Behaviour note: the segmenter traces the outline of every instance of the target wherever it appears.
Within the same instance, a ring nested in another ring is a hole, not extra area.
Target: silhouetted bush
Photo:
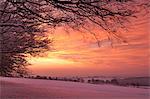
[[[105,81],[106,84],[110,84],[111,82],[108,80]]]
[[[119,84],[117,80],[118,79],[112,79],[111,81],[111,85],[112,84],[118,85]]]

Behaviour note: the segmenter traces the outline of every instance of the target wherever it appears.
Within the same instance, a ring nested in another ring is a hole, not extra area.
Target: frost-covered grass
[[[0,77],[1,84],[1,88],[0,93],[1,91],[0,98],[1,99],[150,99],[149,95],[150,89],[146,89],[134,88],[117,86],[109,85],[97,85],[84,83],[68,82],[62,81],[46,80],[30,79],[18,78]]]

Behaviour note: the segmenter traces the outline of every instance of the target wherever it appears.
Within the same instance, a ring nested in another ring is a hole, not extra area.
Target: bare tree
[[[48,49],[48,44],[49,42],[42,31],[40,27],[42,27],[45,23],[53,28],[57,26],[68,26],[74,29],[84,29],[88,30],[89,23],[106,31],[107,31],[108,39],[112,40],[114,38],[120,39],[121,38],[117,31],[125,28],[124,23],[128,22],[131,17],[136,17],[138,13],[142,10],[146,8],[147,9],[150,5],[150,0],[0,0],[0,39],[1,53],[0,51],[1,57],[1,65],[0,72],[1,70],[1,75],[10,74],[20,68],[24,71],[27,62],[25,58],[28,53],[32,55],[38,53],[42,50]],[[98,40],[95,33],[88,31],[94,35],[96,40]]]
[[[129,19],[133,17],[137,17],[137,13],[141,12],[143,9],[147,9],[147,12],[150,6],[150,1],[148,0],[7,0],[12,3],[14,7],[14,11],[18,12],[19,15],[25,15],[26,18],[31,20],[35,22],[35,21],[39,23],[46,23],[51,26],[60,26],[65,25],[70,27],[74,29],[87,29],[88,31],[89,24],[91,24],[98,27],[103,30],[107,31],[108,37],[109,39],[116,38],[121,40],[117,30],[126,28],[126,27],[124,23],[131,21]],[[91,34],[95,35],[97,34],[93,33]]]
[[[37,27],[35,23],[31,23],[27,20],[22,17],[17,15],[16,13],[11,12],[12,8],[13,9],[9,2],[2,2],[1,0],[0,7],[0,48],[0,75],[4,76],[21,75],[27,74],[27,70],[26,66],[29,65],[27,61],[26,62],[26,57],[30,55],[37,55],[42,52],[49,50],[49,45],[51,42],[48,38],[44,33],[44,30],[43,30],[38,27]],[[11,13],[6,13],[10,11]]]

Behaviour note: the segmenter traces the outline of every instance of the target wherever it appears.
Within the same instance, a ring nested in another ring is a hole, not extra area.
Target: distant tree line
[[[95,84],[110,84],[122,86],[133,86],[138,87],[139,86],[143,86],[143,84],[139,84],[138,82],[134,82],[128,83],[129,82],[123,83],[120,82],[116,79],[107,80],[93,79],[93,78],[90,80],[88,80],[88,83]]]
[[[58,77],[44,76],[37,75],[35,76],[27,76],[23,78],[37,79],[50,80],[63,81],[78,82],[84,83],[95,84],[108,84],[120,86],[131,86],[135,87],[144,86],[150,86],[150,85],[144,84],[137,82],[132,82],[134,81],[128,82],[122,82],[124,83],[120,82],[120,79],[116,79],[116,78],[108,80],[97,79],[95,78],[91,78],[87,80],[81,77],[68,77],[70,78],[64,77]]]
[[[111,84],[118,85],[118,83],[117,79],[107,80],[96,79],[92,78],[93,79],[89,79],[88,82],[88,83],[95,84]]]
[[[78,82],[82,82],[83,84],[84,80],[84,79],[78,77],[74,78],[61,77],[57,77],[43,76],[38,75],[36,76],[29,76],[24,78],[38,79],[51,80],[64,81]]]

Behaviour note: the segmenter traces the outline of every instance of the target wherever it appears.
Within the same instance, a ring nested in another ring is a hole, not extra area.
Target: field
[[[129,87],[125,87],[110,85],[98,85],[85,83],[75,82],[58,81],[52,80],[44,80],[32,79],[18,78],[0,77],[1,84],[0,89],[0,99],[150,99],[149,95],[150,89],[146,89]]]

